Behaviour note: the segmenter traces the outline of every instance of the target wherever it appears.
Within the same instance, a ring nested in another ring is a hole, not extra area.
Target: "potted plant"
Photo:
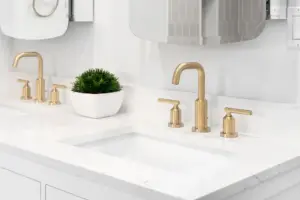
[[[76,113],[83,116],[93,118],[101,118],[111,116],[116,114],[119,110],[122,104],[124,96],[124,93],[117,77],[113,74],[109,72],[102,69],[89,69],[78,76],[73,84],[72,90],[70,96],[71,103]]]

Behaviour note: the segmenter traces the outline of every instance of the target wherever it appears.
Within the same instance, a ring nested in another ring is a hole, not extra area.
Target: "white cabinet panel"
[[[86,200],[86,199],[76,196],[72,194],[58,189],[50,186],[46,186],[46,200]]]
[[[4,169],[0,168],[0,199],[3,200],[41,200],[41,186],[40,182],[31,179]]]
[[[269,199],[270,200],[299,200],[300,198],[300,184],[297,185],[283,192],[277,196]]]

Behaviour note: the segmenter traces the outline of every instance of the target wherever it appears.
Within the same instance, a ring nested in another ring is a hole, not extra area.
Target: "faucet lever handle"
[[[21,79],[16,80],[21,83],[24,83],[23,90],[22,88],[22,93],[21,100],[30,100],[32,99],[31,94],[31,89],[29,85],[30,80],[29,82],[29,80]]]
[[[51,89],[50,96],[49,105],[57,105],[61,104],[59,97],[59,91],[56,89],[59,88],[63,89],[68,88],[64,85],[58,84],[53,84],[52,87],[52,91]]]
[[[53,84],[52,87],[54,89],[59,88],[63,89],[68,88],[64,85],[58,84]]]
[[[159,98],[158,101],[158,102],[162,103],[166,103],[171,104],[175,106],[178,106],[180,103],[180,101],[176,100],[167,99],[163,98]]]
[[[234,114],[247,115],[252,115],[252,111],[251,110],[239,109],[226,107],[225,109],[224,109],[227,115],[230,115],[234,113]]]
[[[173,105],[173,107],[170,111],[170,121],[168,125],[171,128],[180,128],[184,126],[181,119],[181,109],[179,107],[180,102],[181,101],[168,99],[160,98],[159,97],[158,102],[163,103],[167,103]]]
[[[239,109],[226,107],[224,110],[225,110],[226,114],[223,119],[223,130],[221,133],[221,137],[230,138],[234,138],[238,137],[238,134],[235,129],[236,125],[235,124],[235,118],[231,115],[233,114],[250,115],[252,115],[253,114],[251,110]]]
[[[17,79],[18,82],[27,84],[31,81],[25,79]]]

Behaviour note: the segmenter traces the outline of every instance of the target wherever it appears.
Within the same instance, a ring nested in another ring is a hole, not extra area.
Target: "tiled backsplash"
[[[10,40],[6,37],[1,36],[0,43],[0,57],[2,69],[7,69],[15,54],[24,51],[39,51],[44,57],[46,75],[71,78],[77,75],[87,68],[100,67],[107,69],[117,74],[123,82],[136,83],[156,88],[168,88],[189,91],[196,91],[197,83],[196,71],[184,72],[179,86],[172,86],[171,81],[173,71],[179,62],[198,61],[203,64],[207,73],[207,89],[209,93],[246,98],[282,102],[296,102],[298,87],[297,76],[298,52],[287,48],[286,41],[286,21],[270,21],[262,35],[257,39],[252,41],[216,47],[181,46],[160,44],[139,40],[130,31],[128,20],[127,0],[122,1],[116,0],[98,0],[94,2],[96,7],[94,24],[71,23],[67,34],[60,38],[42,41],[30,41]],[[36,59],[23,59],[20,63],[18,70],[26,73],[37,74]],[[3,52],[8,51],[12,54],[2,56]],[[9,72],[15,69],[9,68]]]

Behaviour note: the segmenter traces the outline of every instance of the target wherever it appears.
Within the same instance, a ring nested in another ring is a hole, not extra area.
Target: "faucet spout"
[[[20,60],[25,57],[36,57],[38,60],[38,77],[36,81],[36,99],[38,103],[41,103],[45,101],[45,81],[43,78],[43,59],[41,55],[37,52],[24,52],[17,55],[14,60],[13,65],[14,68],[17,68],[18,65]]]
[[[180,81],[180,79],[182,72],[188,69],[193,69],[197,70],[198,74],[198,96],[199,100],[204,100],[205,98],[205,72],[203,67],[200,63],[194,62],[190,62],[188,63],[183,63],[179,65],[178,66],[174,72],[172,82],[174,85],[178,85]]]
[[[175,70],[173,75],[172,82],[175,86],[179,84],[181,75],[183,71],[193,69],[197,70],[198,74],[198,98],[195,103],[195,127],[193,127],[193,131],[196,132],[210,132],[210,128],[208,127],[207,118],[208,118],[207,111],[207,101],[205,98],[205,72],[203,67],[200,63],[194,62],[191,62],[187,63],[183,63],[177,66],[176,70]]]
[[[19,60],[25,57],[36,57],[38,60],[38,78],[42,79],[43,77],[43,59],[41,55],[37,52],[23,52],[21,53],[16,56],[14,60],[13,67],[17,68],[18,64],[19,64]]]

